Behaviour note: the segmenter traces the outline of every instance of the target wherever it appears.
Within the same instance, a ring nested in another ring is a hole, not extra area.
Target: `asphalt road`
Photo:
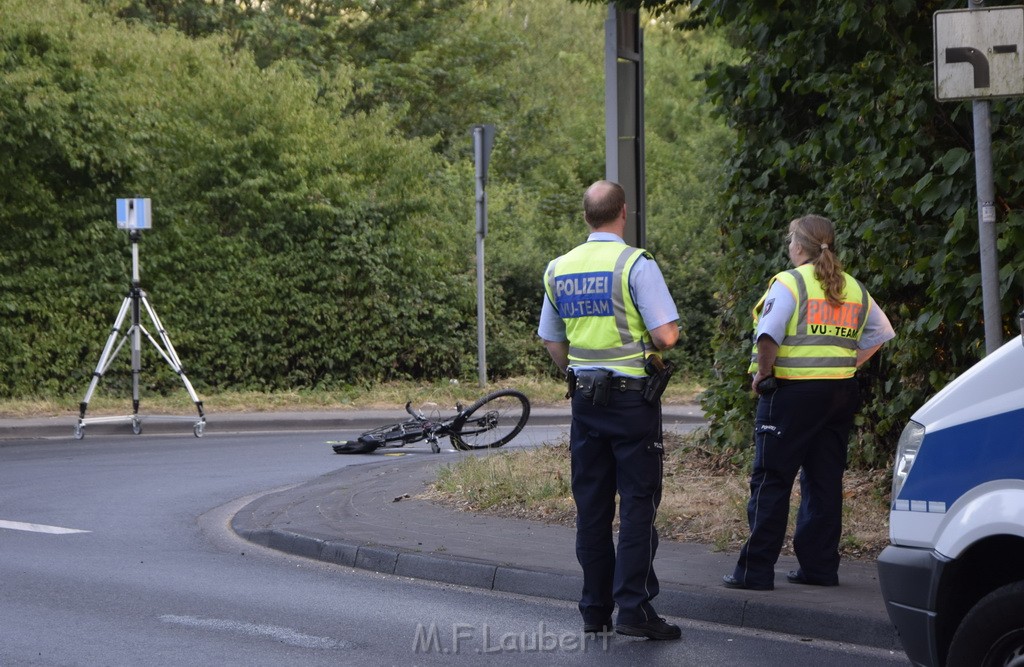
[[[619,637],[583,639],[574,605],[558,601],[497,594],[376,574],[283,555],[240,540],[227,526],[234,513],[264,492],[304,482],[354,461],[331,453],[327,440],[356,434],[320,432],[209,435],[197,440],[184,428],[184,435],[99,436],[0,441],[0,665],[393,665],[459,663],[572,664],[775,665],[863,665],[906,664],[902,654],[696,623],[683,623],[684,641],[661,643]],[[532,428],[514,444],[521,446],[551,438],[560,428],[548,426],[546,432]],[[410,452],[430,455],[425,445],[413,445]]]

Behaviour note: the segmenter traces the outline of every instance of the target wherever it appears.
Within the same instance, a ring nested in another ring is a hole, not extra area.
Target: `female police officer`
[[[722,577],[725,587],[771,591],[774,587],[774,568],[785,537],[791,492],[796,474],[800,469],[801,498],[793,544],[800,568],[786,575],[791,583],[830,586],[837,585],[843,496],[842,477],[846,466],[848,437],[859,405],[859,387],[853,373],[895,334],[887,318],[860,282],[844,272],[835,253],[833,222],[817,215],[805,215],[789,224],[789,258],[796,268],[774,275],[767,291],[754,308],[755,351],[750,368],[754,392],[759,395],[755,423],[755,457],[748,511],[750,534],[732,574]]]

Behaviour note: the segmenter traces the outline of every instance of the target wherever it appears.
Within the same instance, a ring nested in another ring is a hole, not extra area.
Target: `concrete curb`
[[[334,410],[336,411],[227,413],[207,413],[204,434],[317,430],[363,430],[407,419],[408,415],[403,410]],[[18,419],[14,418],[0,418],[0,440],[73,437],[78,417],[70,416]],[[192,427],[199,419],[198,414],[180,415],[151,415],[144,412],[139,413],[143,435],[180,435],[193,437]],[[97,418],[112,420],[99,423],[89,423],[91,418],[87,413],[84,437],[121,435],[134,436],[129,415]],[[666,425],[704,423],[705,419],[698,406],[666,406],[663,419]],[[532,408],[528,424],[533,425],[566,424],[569,418],[568,405],[563,408]]]
[[[352,543],[332,538],[311,536],[277,529],[263,530],[246,528],[243,509],[232,522],[232,527],[238,535],[255,544],[291,554],[333,564],[387,574],[507,593],[577,602],[582,585],[582,576],[539,570],[531,570],[458,558],[410,552],[383,545]],[[805,637],[902,651],[902,645],[891,623],[867,620],[856,614],[845,614],[774,603],[726,599],[720,596],[689,591],[682,587],[664,585],[657,599],[659,612],[668,616]]]

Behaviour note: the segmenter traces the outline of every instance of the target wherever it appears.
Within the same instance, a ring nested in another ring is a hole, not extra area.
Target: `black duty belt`
[[[647,382],[647,378],[633,378],[621,376],[612,376],[606,371],[579,371],[576,373],[578,378],[585,378],[590,381],[607,378],[610,390],[623,392],[628,391],[643,391]]]

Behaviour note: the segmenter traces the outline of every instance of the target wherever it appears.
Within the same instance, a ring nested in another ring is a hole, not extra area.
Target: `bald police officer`
[[[586,632],[609,632],[615,604],[619,605],[615,632],[657,640],[679,639],[680,629],[657,615],[650,602],[660,591],[653,564],[658,542],[654,521],[662,490],[662,449],[660,393],[644,396],[648,381],[647,367],[678,342],[678,313],[657,263],[647,251],[629,246],[623,241],[627,214],[625,193],[617,183],[600,180],[589,187],[583,199],[584,217],[590,231],[587,242],[549,263],[545,275],[545,295],[538,332],[555,364],[575,378],[570,438],[572,491],[577,508],[576,554],[585,576],[579,607]],[[620,496],[618,548],[612,539],[616,491]]]

